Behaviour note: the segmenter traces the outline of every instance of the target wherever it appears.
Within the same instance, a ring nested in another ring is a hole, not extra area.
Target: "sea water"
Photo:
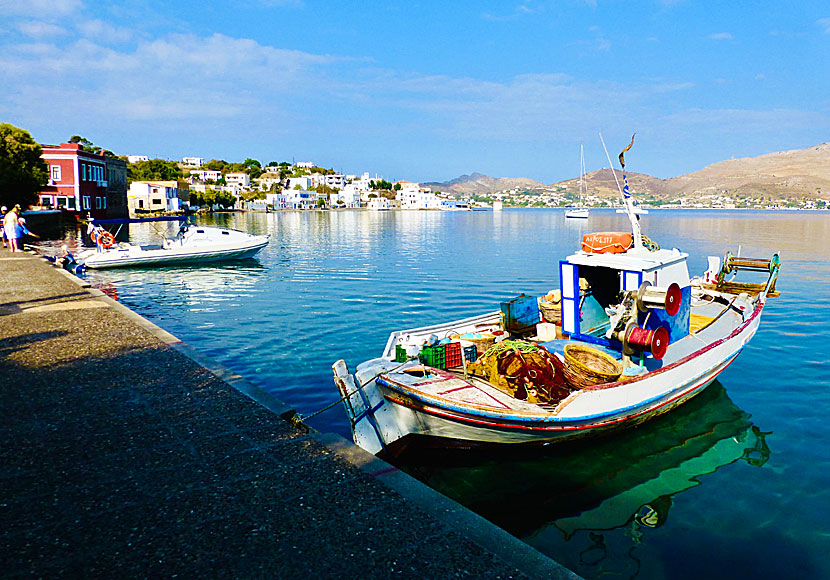
[[[690,274],[702,274],[709,255],[722,256],[728,250],[746,257],[769,258],[773,252],[781,252],[780,297],[769,299],[758,333],[740,355],[700,397],[665,416],[629,432],[585,444],[515,453],[425,453],[402,458],[399,466],[587,578],[830,578],[830,379],[830,215],[823,212],[653,210],[641,220],[643,232],[663,247],[688,251]],[[380,354],[391,331],[497,310],[499,303],[521,294],[540,295],[558,287],[558,261],[576,249],[583,234],[595,231],[626,231],[628,219],[609,210],[592,210],[589,220],[566,220],[561,210],[512,209],[501,212],[355,211],[215,214],[198,222],[271,235],[271,243],[254,259],[235,263],[185,267],[91,271],[85,278],[134,310],[307,415],[337,400],[330,364],[341,357],[353,367]],[[310,421],[317,430],[350,436],[347,417],[339,405]],[[129,238],[143,241],[174,232],[174,225],[130,225]]]

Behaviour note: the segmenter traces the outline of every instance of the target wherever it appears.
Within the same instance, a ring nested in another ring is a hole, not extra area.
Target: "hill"
[[[768,200],[803,199],[813,199],[830,194],[830,143],[825,143],[811,148],[772,153],[752,158],[733,159],[712,164],[699,171],[667,179],[661,179],[642,174],[627,173],[631,191],[656,200],[672,200],[682,197],[697,198],[715,195],[723,195],[736,199],[745,197],[760,198]],[[587,174],[586,179],[589,192],[600,197],[619,196],[610,171],[606,169]],[[571,192],[578,192],[578,178],[551,185]]]
[[[699,171],[667,179],[662,179],[639,173],[627,172],[630,190],[642,199],[658,201],[671,201],[682,197],[696,199],[711,196],[727,196],[734,199],[753,198],[768,200],[800,200],[830,197],[830,143],[824,143],[810,148],[772,153],[750,158],[733,159],[712,164]],[[487,194],[515,189],[523,190],[550,189],[574,195],[578,194],[578,178],[568,179],[548,186],[528,178],[494,178],[474,172],[446,182],[425,184],[436,190],[458,195]],[[589,194],[605,199],[620,197],[610,169],[602,169],[585,175]],[[617,171],[617,178],[621,180],[621,173]]]
[[[455,179],[445,182],[433,182],[422,184],[438,191],[460,195],[484,195],[500,191],[515,189],[531,189],[544,187],[543,183],[526,178],[494,178],[478,173],[474,173],[470,175],[463,175]]]

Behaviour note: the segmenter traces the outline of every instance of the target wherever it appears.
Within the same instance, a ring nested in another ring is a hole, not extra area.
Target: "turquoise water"
[[[400,466],[586,577],[689,578],[830,578],[830,428],[825,416],[830,406],[828,347],[830,332],[830,218],[826,213],[665,210],[642,217],[643,231],[664,247],[678,247],[689,253],[690,272],[703,273],[707,257],[742,247],[742,256],[763,257],[781,251],[780,297],[769,301],[758,334],[705,395],[655,423],[586,447],[552,448],[531,455],[431,454],[403,459]],[[506,210],[502,212],[295,212],[217,215],[204,221],[273,236],[271,244],[253,261],[205,267],[89,272],[86,278],[202,352],[277,395],[306,415],[336,400],[330,366],[339,357],[352,365],[379,354],[391,331],[495,310],[499,302],[523,292],[536,296],[558,286],[558,259],[576,249],[584,232],[627,229],[626,217],[594,209],[588,221],[569,222],[557,210]],[[310,422],[318,430],[350,436],[344,411],[338,406]],[[130,230],[132,239],[151,239],[153,230],[145,223]]]

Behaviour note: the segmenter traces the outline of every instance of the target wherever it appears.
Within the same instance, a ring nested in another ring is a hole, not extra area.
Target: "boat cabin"
[[[640,247],[617,253],[604,253],[583,250],[569,256],[560,262],[560,279],[562,332],[574,339],[609,347],[615,350],[623,350],[623,335],[614,331],[614,326],[622,317],[623,302],[627,292],[637,294],[636,307],[636,326],[647,331],[656,331],[663,326],[668,332],[668,345],[689,335],[691,304],[691,285],[686,262],[688,255],[676,249],[662,249],[653,251]]]

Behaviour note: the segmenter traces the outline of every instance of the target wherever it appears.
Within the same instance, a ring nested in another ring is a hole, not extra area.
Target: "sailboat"
[[[580,166],[579,189],[579,202],[578,207],[567,209],[565,213],[565,218],[570,218],[587,219],[589,216],[589,209],[583,206],[584,201],[583,201],[585,190],[587,189],[587,185],[585,182],[585,173],[584,150],[583,145],[580,146]]]

